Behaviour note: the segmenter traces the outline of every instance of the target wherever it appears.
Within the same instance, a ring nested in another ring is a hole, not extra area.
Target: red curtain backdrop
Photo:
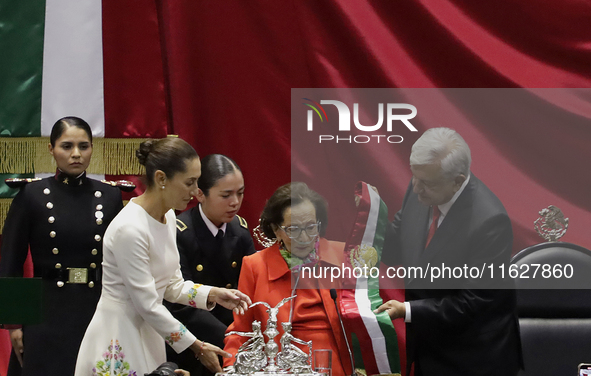
[[[492,2],[448,1],[407,1],[403,2],[335,0],[274,2],[230,0],[225,2],[181,0],[173,2],[159,1],[162,42],[166,57],[173,131],[193,144],[201,154],[224,153],[237,160],[244,172],[247,189],[241,214],[254,225],[267,197],[281,184],[290,180],[290,155],[294,164],[294,179],[305,179],[329,198],[334,197],[334,188],[351,192],[356,181],[368,177],[366,165],[373,162],[369,152],[366,163],[351,163],[330,171],[322,170],[322,162],[290,150],[290,89],[298,88],[589,88],[591,84],[590,58],[591,4],[577,1],[563,3],[503,0]],[[463,134],[473,151],[473,170],[503,201],[514,223],[515,251],[541,241],[532,227],[539,210],[551,204],[559,206],[570,219],[570,228],[563,240],[591,248],[591,242],[584,229],[590,226],[591,201],[585,193],[591,177],[574,167],[591,157],[585,145],[591,134],[588,92],[574,93],[567,92],[548,98],[533,92],[531,101],[547,103],[543,117],[558,113],[569,123],[546,123],[499,122],[492,126],[480,124],[478,117],[495,115],[492,108],[483,108],[481,114],[464,114],[461,107],[448,109],[432,122],[423,124],[419,131],[436,126],[450,126]],[[406,137],[404,143],[391,150],[387,163],[379,162],[381,191],[393,215],[399,206],[410,177],[408,158],[411,145],[421,132]],[[349,225],[350,202],[330,202],[332,223],[328,234],[341,239]],[[324,184],[328,175],[339,182]]]
[[[277,187],[291,180],[290,88],[591,88],[591,3],[577,0],[547,1],[538,0],[479,2],[464,0],[355,1],[345,0],[224,0],[127,1],[103,0],[106,137],[160,137],[173,132],[193,144],[200,155],[219,153],[231,156],[242,167],[247,188],[241,213],[253,228],[264,203]],[[532,228],[538,210],[555,203],[570,219],[570,230],[563,239],[591,249],[591,241],[585,232],[590,226],[591,204],[587,192],[591,179],[584,165],[591,157],[587,144],[591,138],[589,105],[591,97],[585,90],[575,96],[570,92],[557,98],[544,98],[550,108],[572,116],[572,122],[555,124],[539,130],[535,124],[510,123],[484,128],[463,124],[459,129],[473,149],[474,171],[503,201],[514,223],[515,251],[541,241]],[[385,176],[378,182],[392,216],[398,208],[410,176],[408,169],[409,148],[418,135],[393,150],[389,161],[377,161]],[[296,158],[294,178],[321,179],[318,161]],[[363,164],[354,169],[341,168],[342,190],[352,192],[355,181],[365,178]],[[349,219],[336,210],[349,204],[331,203],[331,221],[335,225],[329,236],[340,237]],[[448,125],[449,118],[443,113],[438,121],[420,128]],[[0,374],[4,373],[6,357],[0,356]],[[333,192],[320,190],[329,200]],[[511,169],[502,167],[509,160]]]

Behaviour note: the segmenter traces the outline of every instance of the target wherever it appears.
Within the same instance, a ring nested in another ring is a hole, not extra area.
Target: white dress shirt
[[[221,227],[218,228],[210,219],[205,215],[202,209],[201,204],[199,204],[199,208],[200,214],[203,220],[207,227],[213,235],[215,238],[217,235],[219,230],[222,230],[225,237],[225,234],[227,223],[223,223]]]

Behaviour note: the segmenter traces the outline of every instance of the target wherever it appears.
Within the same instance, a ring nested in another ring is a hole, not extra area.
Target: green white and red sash
[[[355,268],[374,267],[373,273],[368,273],[364,276],[360,273],[354,274],[358,278],[344,279],[341,293],[340,308],[347,331],[358,340],[353,342],[353,350],[358,360],[362,356],[363,364],[367,374],[389,374],[400,373],[400,365],[397,335],[391,320],[387,313],[374,314],[373,310],[383,303],[382,299],[379,294],[379,276],[378,272],[388,219],[387,207],[376,192],[363,182],[359,182],[356,187],[357,213],[354,225],[345,247],[345,267]]]

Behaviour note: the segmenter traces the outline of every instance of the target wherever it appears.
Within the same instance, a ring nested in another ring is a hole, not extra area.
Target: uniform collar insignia
[[[84,172],[79,175],[74,177],[63,172],[58,169],[56,172],[55,179],[65,185],[75,186],[79,186],[82,185],[86,178],[86,172]]]

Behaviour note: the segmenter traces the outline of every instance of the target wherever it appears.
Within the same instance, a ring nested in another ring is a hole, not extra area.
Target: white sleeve
[[[115,257],[121,278],[137,311],[146,322],[155,329],[176,352],[180,353],[191,345],[197,338],[187,330],[185,326],[175,319],[172,315],[162,304],[159,298],[155,282],[150,269],[149,238],[144,229],[131,225],[118,228],[112,239],[111,249]],[[207,301],[203,297],[207,289],[199,288],[195,289],[192,282],[182,283],[182,277],[180,281],[171,281],[171,284],[177,286],[170,290],[176,292],[178,300],[182,300],[182,294],[190,305],[189,291],[194,290],[191,295],[195,294],[193,301],[196,306],[202,306],[203,301]]]
[[[410,303],[405,301],[404,303],[405,307],[405,317],[404,319],[405,323],[411,323],[411,307]]]
[[[211,310],[215,307],[215,303],[208,305],[207,302],[207,298],[212,287],[207,285],[197,284],[191,281],[185,281],[182,276],[181,269],[180,271],[180,264],[166,289],[164,295],[164,299],[174,303],[178,303],[201,309]]]

